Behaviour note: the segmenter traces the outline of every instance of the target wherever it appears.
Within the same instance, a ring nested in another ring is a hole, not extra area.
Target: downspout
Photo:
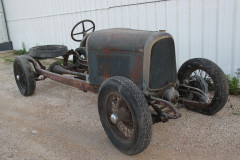
[[[2,0],[0,0],[0,51],[13,50],[12,42],[10,41],[9,34],[7,26],[7,22],[5,16],[6,18],[5,13],[5,12]]]
[[[8,40],[10,41],[9,32],[8,31],[8,27],[6,19],[5,11],[3,1],[4,0],[0,0],[0,4],[1,2],[0,6],[1,8],[0,9],[0,13],[1,15],[1,11],[2,11],[5,24],[7,35]]]

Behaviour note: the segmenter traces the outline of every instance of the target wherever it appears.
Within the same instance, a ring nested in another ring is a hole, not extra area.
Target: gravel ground
[[[105,134],[100,122],[97,107],[97,95],[89,92],[85,93],[77,89],[57,83],[48,79],[37,83],[37,87],[34,95],[30,97],[25,97],[20,94],[17,87],[13,76],[12,65],[12,61],[14,57],[12,53],[1,53],[0,58],[0,160],[7,160],[11,159],[16,160],[41,160],[45,159],[50,160],[105,159],[169,159],[174,160],[200,159],[198,160],[210,159],[233,160],[240,159],[240,96],[230,96],[228,102],[222,111],[213,116],[207,116],[192,112],[183,108],[179,110],[183,117],[176,120],[171,120],[166,123],[159,123],[154,125],[152,141],[147,149],[143,152],[135,156],[127,156],[118,151],[110,142]],[[49,61],[44,62],[49,64]]]

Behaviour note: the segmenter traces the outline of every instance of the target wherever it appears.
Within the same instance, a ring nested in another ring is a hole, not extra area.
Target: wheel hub
[[[108,113],[109,118],[108,119],[111,124],[112,128],[116,134],[120,137],[124,139],[128,139],[131,138],[134,132],[134,126],[132,117],[129,109],[126,103],[123,98],[116,94],[113,94],[108,97],[107,101],[108,106],[108,110],[109,114]]]
[[[195,76],[190,77],[190,80],[193,82],[190,82],[190,85],[197,88],[201,90],[205,93],[208,93],[208,84],[204,79],[203,77],[197,75],[193,75]]]
[[[118,120],[118,116],[115,114],[111,114],[110,119],[112,123],[117,124]]]
[[[16,79],[19,81],[20,80],[20,76],[18,75],[17,74]]]

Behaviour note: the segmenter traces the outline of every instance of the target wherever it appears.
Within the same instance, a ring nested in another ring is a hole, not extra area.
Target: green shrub
[[[22,41],[22,49],[18,50],[13,53],[16,55],[22,55],[27,53],[26,48],[24,43]]]
[[[239,82],[240,82],[238,74],[237,76],[233,76],[231,79],[230,75],[226,75],[228,82],[229,86],[229,90],[230,94],[237,95],[238,95],[239,89]]]

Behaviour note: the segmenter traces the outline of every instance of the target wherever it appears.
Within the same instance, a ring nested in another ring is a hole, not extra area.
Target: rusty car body
[[[76,24],[72,29],[71,36],[75,41],[81,42],[79,47],[75,50],[68,50],[66,46],[60,45],[51,45],[34,47],[29,50],[29,54],[17,57],[14,62],[14,71],[16,82],[21,93],[25,96],[29,96],[33,94],[36,86],[36,82],[48,78],[61,83],[78,88],[84,91],[90,91],[98,94],[98,106],[100,118],[104,129],[110,140],[120,151],[126,154],[131,155],[137,154],[143,151],[150,143],[152,132],[152,124],[159,122],[166,122],[170,119],[176,119],[182,117],[177,108],[184,106],[191,110],[205,114],[212,115],[221,110],[227,101],[228,91],[228,87],[226,79],[222,70],[214,63],[209,60],[201,58],[190,59],[183,64],[177,72],[176,65],[175,49],[173,37],[168,33],[164,31],[147,31],[119,28],[95,31],[95,24],[89,20],[84,20]],[[58,57],[63,56],[63,64],[56,62],[52,64],[47,68],[41,63],[41,59]],[[69,57],[73,57],[73,63],[70,63]],[[86,30],[86,24],[91,25]],[[83,29],[79,33],[79,26]],[[82,38],[76,37],[83,34]]]

